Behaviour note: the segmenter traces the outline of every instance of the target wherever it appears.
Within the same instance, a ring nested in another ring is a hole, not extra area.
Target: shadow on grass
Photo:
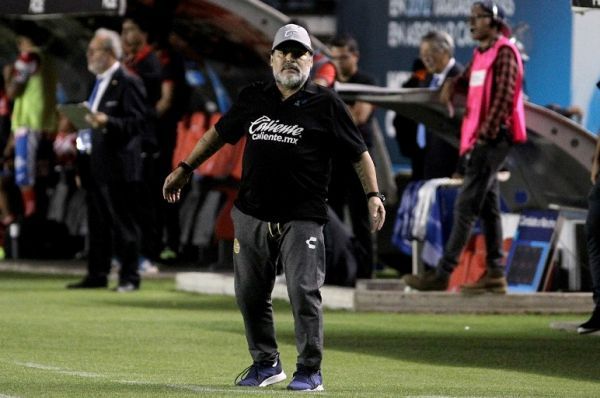
[[[446,366],[473,367],[514,371],[579,380],[598,382],[600,374],[600,339],[592,337],[585,338],[576,335],[557,332],[555,336],[533,337],[529,335],[515,334],[511,335],[510,326],[507,322],[507,328],[492,335],[476,335],[472,333],[462,336],[453,333],[416,331],[388,332],[370,329],[358,330],[332,330],[326,327],[325,342],[326,349],[372,355],[413,362]],[[294,334],[289,333],[279,333],[279,340],[294,345]]]
[[[365,354],[421,363],[450,366],[510,370],[557,377],[597,382],[600,374],[600,339],[553,331],[529,329],[514,331],[509,320],[502,329],[480,333],[472,331],[465,333],[448,332],[444,325],[446,317],[433,318],[431,331],[423,331],[421,327],[408,331],[405,325],[400,331],[381,330],[377,325],[363,324],[349,328],[329,326],[325,318],[325,343],[326,349]],[[158,303],[158,308],[206,311],[238,311],[234,299],[228,297],[194,295],[182,296],[170,303]],[[295,341],[292,324],[281,323],[281,315],[290,314],[289,304],[276,299],[273,304],[278,321],[278,339],[283,343],[294,345]],[[243,336],[243,330],[236,331],[222,325],[210,323],[202,326],[214,331],[221,328],[228,333],[237,332]],[[156,308],[143,301],[129,301],[120,304]],[[350,317],[360,317],[361,314],[352,313]],[[436,325],[445,330],[435,331]],[[490,319],[501,319],[496,316]]]
[[[228,311],[239,312],[236,302],[234,297],[181,292],[173,290],[165,293],[165,297],[150,298],[148,297],[134,296],[139,293],[133,293],[125,295],[110,296],[110,299],[102,299],[103,304],[153,310],[175,310],[219,312]],[[273,305],[274,311],[290,312],[289,304],[282,300],[274,300]]]
[[[581,337],[576,335],[540,329],[538,322],[519,327],[512,327],[510,317],[498,316],[476,317],[498,324],[498,328],[489,327],[483,332],[474,331],[457,333],[446,325],[452,318],[441,316],[400,315],[394,314],[383,317],[371,314],[334,312],[325,317],[325,350],[334,350],[433,365],[506,370],[586,381],[597,382],[600,374],[600,337]],[[202,295],[151,288],[127,295],[105,292],[101,294],[91,294],[89,300],[103,305],[138,308],[154,312],[158,310],[227,313],[237,313],[238,309],[232,297]],[[277,316],[279,342],[294,345],[295,342],[289,304],[275,299],[274,308]],[[198,328],[244,335],[243,327],[232,326],[231,322],[225,319],[221,322],[198,322]],[[22,275],[12,274],[9,283],[22,280],[45,280],[54,283],[64,277]],[[85,295],[69,292],[78,297]],[[338,321],[329,323],[328,319]],[[397,324],[399,329],[392,329]]]
[[[489,333],[466,332],[458,333],[445,330],[435,331],[436,324],[435,317],[430,331],[404,329],[397,331],[382,330],[378,325],[361,324],[358,328],[354,325],[346,330],[341,327],[328,326],[326,315],[325,349],[372,355],[420,363],[448,366],[471,367],[517,371],[549,376],[597,382],[600,374],[600,338],[582,337],[568,333],[530,330],[515,332],[507,320],[505,328]],[[150,302],[146,299],[129,299],[125,301],[111,301],[106,304],[153,309],[207,311],[238,311],[234,298],[228,297],[177,293],[173,300]],[[294,346],[295,342],[292,324],[278,325],[278,341]],[[221,324],[210,322],[201,326],[213,331],[221,328],[223,332],[244,334],[243,329],[235,330]],[[273,308],[281,323],[281,315],[290,313],[289,304],[275,299]],[[447,318],[440,316],[439,327],[444,328],[443,324]],[[350,317],[360,317],[360,314],[352,313]]]
[[[189,294],[172,291],[173,295],[167,294],[163,297],[158,297],[152,298],[139,296],[138,293],[132,293],[125,295],[112,295],[108,297],[95,300],[95,302],[120,307],[128,307],[151,310],[151,311],[162,310],[175,311],[179,310],[186,311],[223,312],[238,312],[238,308],[234,298],[230,297]]]

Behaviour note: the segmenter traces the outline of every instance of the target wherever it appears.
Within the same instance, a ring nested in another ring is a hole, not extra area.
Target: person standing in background
[[[8,149],[14,148],[15,164],[15,181],[21,192],[25,218],[33,215],[36,209],[36,200],[34,188],[37,164],[37,150],[43,134],[54,134],[57,126],[56,100],[57,76],[52,63],[49,58],[39,47],[44,39],[45,32],[32,22],[22,22],[17,28],[17,44],[19,55],[13,65],[5,70],[6,95],[13,101],[11,124],[12,135],[9,140]]]
[[[374,260],[373,239],[370,227],[370,221],[367,203],[362,192],[362,186],[350,162],[340,155],[335,155],[332,162],[332,175],[329,187],[329,204],[341,220],[345,220],[345,207],[348,207],[353,232],[359,246],[358,267],[356,277],[366,279],[372,278]],[[331,58],[336,67],[337,73],[336,78],[338,82],[374,85],[375,81],[369,76],[359,71],[358,64],[360,54],[358,44],[354,38],[348,35],[343,35],[334,38],[330,44]],[[372,147],[373,141],[373,135],[371,126],[374,108],[372,104],[361,101],[346,101],[351,116],[359,131],[369,151]]]
[[[500,211],[500,194],[497,173],[501,168],[513,144],[527,141],[522,86],[524,70],[519,51],[509,39],[509,29],[504,18],[504,11],[494,1],[476,1],[471,8],[469,20],[473,39],[478,42],[472,61],[465,71],[455,79],[447,80],[442,89],[441,99],[451,108],[452,93],[456,90],[467,90],[467,102],[461,130],[460,155],[466,159],[465,164],[464,182],[455,203],[452,229],[441,259],[435,269],[428,271],[423,275],[406,275],[403,280],[409,287],[419,290],[446,290],[451,273],[457,265],[458,259],[470,236],[474,221],[480,216],[486,243],[486,261],[487,271],[479,281],[462,286],[461,291],[465,293],[480,293],[485,292],[506,293],[507,289],[502,247],[503,238]]]
[[[140,203],[140,186],[142,179],[141,141],[148,109],[143,84],[140,79],[126,71],[118,60],[122,57],[121,40],[117,32],[101,28],[96,31],[87,49],[88,70],[96,76],[96,81],[88,102],[91,112],[86,118],[92,127],[89,154],[88,176],[86,180],[89,240],[88,271],[83,280],[66,286],[71,289],[107,288],[112,255],[118,257],[121,263],[118,285],[114,291],[125,293],[138,290],[141,282],[138,265],[140,233],[136,210]]]
[[[165,31],[157,40],[156,53],[161,65],[161,97],[156,104],[157,122],[157,137],[159,149],[159,157],[157,171],[157,176],[159,183],[159,188],[162,189],[162,183],[172,169],[173,157],[177,139],[177,124],[189,110],[191,89],[186,80],[184,58],[174,47],[171,42],[173,34]],[[179,246],[179,206],[159,199],[157,228],[163,244],[161,247],[160,258],[163,261],[175,260],[178,256]]]
[[[126,15],[122,24],[121,38],[124,52],[123,63],[125,68],[130,72],[136,75],[142,80],[146,92],[147,112],[147,118],[142,136],[142,150],[143,178],[141,195],[144,199],[136,209],[140,212],[139,219],[141,230],[141,250],[140,267],[142,271],[151,272],[158,270],[151,262],[158,260],[162,243],[161,229],[158,222],[159,218],[158,210],[161,206],[161,195],[162,179],[158,169],[162,149],[159,145],[158,114],[158,108],[162,93],[162,70],[160,62],[153,48],[149,43],[149,36],[152,25],[152,13],[143,10]]]
[[[592,187],[588,197],[588,211],[585,228],[586,233],[589,267],[591,272],[593,299],[595,306],[590,319],[579,326],[577,330],[579,334],[585,334],[600,331],[600,136],[597,143],[592,165],[591,175]],[[600,81],[597,86],[600,90]]]
[[[394,121],[394,125],[396,129],[396,138],[402,153],[410,154],[412,166],[412,174],[411,179],[416,180],[449,177],[457,170],[459,156],[456,148],[438,134],[426,128],[424,124],[417,124],[413,120],[397,115]],[[437,89],[442,86],[445,80],[459,75],[465,68],[454,59],[454,41],[448,33],[434,30],[429,32],[422,37],[419,50],[420,58],[427,71],[422,80],[412,79],[407,83],[412,87],[427,87],[433,89]],[[403,87],[410,87],[405,84]]]

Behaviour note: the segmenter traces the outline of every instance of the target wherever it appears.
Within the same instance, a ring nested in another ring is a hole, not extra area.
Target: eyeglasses
[[[473,23],[474,23],[479,19],[488,18],[492,18],[492,14],[475,14],[477,15],[472,15],[467,18],[468,22]]]
[[[274,56],[280,58],[285,58],[286,55],[289,54],[295,59],[305,60],[309,58],[309,51],[303,48],[297,47],[285,47],[281,48],[278,48],[272,52]]]
[[[97,52],[103,51],[107,50],[103,48],[98,48],[88,47],[86,53],[91,55],[92,54],[96,53]]]

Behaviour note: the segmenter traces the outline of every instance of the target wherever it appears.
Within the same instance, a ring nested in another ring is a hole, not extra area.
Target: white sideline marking
[[[25,367],[73,376],[91,378],[103,378],[116,383],[141,385],[165,387],[182,390],[187,390],[195,392],[208,393],[249,394],[267,394],[280,395],[286,391],[267,389],[249,389],[232,386],[230,389],[226,388],[214,388],[197,385],[175,384],[169,384],[145,381],[137,380],[111,379],[106,375],[92,372],[76,371],[53,366],[30,362],[24,362],[14,361],[14,364]],[[4,395],[0,394],[0,398],[20,398]],[[319,392],[319,395],[327,395],[327,392]]]
[[[64,369],[57,367],[40,364],[29,362],[15,362],[15,364],[30,368],[44,370],[52,371],[57,373],[75,376],[91,378],[100,378],[105,376],[95,373],[91,372],[75,371]]]
[[[20,398],[16,396],[1,394],[0,392],[0,398]]]

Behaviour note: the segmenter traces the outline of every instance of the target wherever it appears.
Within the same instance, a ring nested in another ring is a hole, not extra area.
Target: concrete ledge
[[[408,313],[512,313],[590,313],[594,307],[591,293],[571,293],[555,292],[528,294],[496,294],[464,295],[459,293],[406,291],[404,283],[398,279],[388,280],[364,280],[357,283],[355,295],[355,311],[362,311],[403,312]]]
[[[36,273],[39,274],[54,275],[85,276],[87,273],[87,263],[83,260],[27,260],[11,259],[9,260],[0,261],[0,272]],[[165,279],[174,278],[175,273],[166,266],[160,266],[163,270],[155,273],[141,272],[142,280],[147,279]],[[118,270],[113,267],[109,276],[109,280],[118,280]]]
[[[86,264],[82,261],[70,261],[67,266],[65,261],[23,260],[5,260],[0,262],[0,271],[27,273],[38,273],[50,275],[67,275],[82,276],[86,274]]]
[[[591,313],[593,307],[591,294],[583,293],[548,293],[526,294],[510,294],[506,295],[490,294],[467,296],[456,293],[434,292],[413,292],[407,293],[395,291],[355,291],[355,311],[370,311],[420,313],[524,313]]]
[[[509,314],[532,313],[556,314],[565,313],[591,313],[593,306],[592,293],[561,293],[511,294],[506,295],[490,294],[467,296],[456,293],[438,292],[406,292],[403,282],[397,279],[376,279],[372,280],[362,280],[357,283],[356,289],[328,286],[322,287],[323,304],[325,308],[365,311],[408,313],[490,313]],[[209,294],[234,295],[233,275],[229,274],[202,272],[186,272],[176,274],[176,290]],[[276,282],[272,297],[289,301],[285,284]]]
[[[183,273],[177,273],[175,278],[177,290],[199,293],[210,294],[218,294],[234,296],[234,288],[233,275],[207,272],[185,272]],[[321,290],[323,301],[324,308],[354,310],[354,289],[329,286],[324,286]],[[289,302],[286,285],[276,281],[271,298],[285,300]]]

